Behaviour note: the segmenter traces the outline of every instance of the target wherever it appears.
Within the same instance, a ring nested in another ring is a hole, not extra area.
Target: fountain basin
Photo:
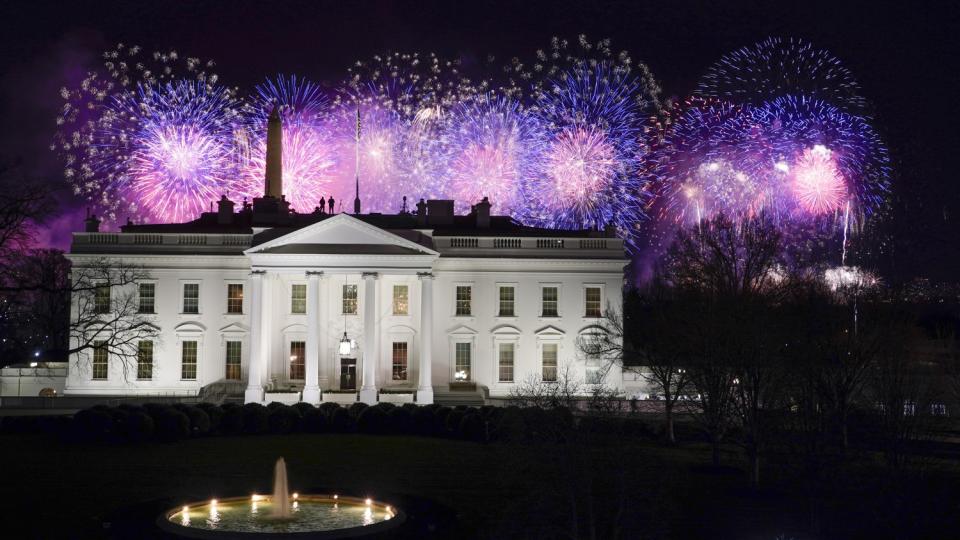
[[[158,527],[169,533],[186,538],[301,538],[334,539],[360,538],[380,533],[400,526],[407,518],[402,511],[384,503],[368,499],[337,495],[301,494],[290,499],[290,518],[274,518],[273,496],[261,495],[195,502],[166,511],[157,520]]]

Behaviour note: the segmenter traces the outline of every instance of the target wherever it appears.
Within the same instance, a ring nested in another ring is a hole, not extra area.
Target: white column
[[[420,313],[420,349],[419,382],[416,398],[418,405],[433,404],[432,371],[432,338],[433,316],[433,275],[429,273],[419,273],[421,284]]]
[[[360,392],[360,401],[369,404],[375,404],[377,400],[376,373],[379,351],[379,323],[377,315],[377,273],[367,272],[363,274],[364,287],[363,326],[363,380]]]
[[[301,400],[315,405],[320,403],[321,396],[318,384],[319,367],[319,279],[321,272],[307,272],[308,283],[307,288],[307,328],[305,368],[305,384]]]
[[[329,330],[328,314],[331,296],[328,291],[327,275],[319,275],[318,284],[318,312],[319,328],[323,330],[318,333],[319,337],[318,342],[318,376],[319,380],[329,384],[330,372],[330,359],[329,354],[330,348],[328,336]]]
[[[251,311],[250,344],[248,374],[248,383],[245,393],[245,403],[255,402],[260,403],[264,400],[262,380],[262,372],[264,359],[262,334],[263,328],[263,278],[265,271],[252,271],[250,278],[251,288],[250,305]]]

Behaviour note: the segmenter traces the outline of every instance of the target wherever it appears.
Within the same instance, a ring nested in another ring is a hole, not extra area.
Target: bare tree
[[[4,312],[0,316],[0,330],[6,338],[4,345],[10,355],[10,345],[20,347],[12,356],[19,356],[29,349],[40,349],[58,354],[66,351],[68,340],[69,301],[69,284],[68,277],[70,264],[61,251],[49,249],[26,249],[19,251],[19,255],[8,259],[0,276],[0,295]]]
[[[5,259],[12,252],[28,248],[32,238],[32,225],[40,222],[48,215],[52,207],[49,190],[26,180],[17,167],[4,164],[0,166],[0,258]]]
[[[546,409],[561,407],[574,408],[578,400],[583,397],[583,386],[580,378],[576,377],[573,372],[573,367],[569,362],[558,369],[556,381],[544,381],[541,375],[537,373],[530,373],[510,390],[509,397],[510,404],[522,407],[540,407]]]
[[[678,341],[677,328],[684,324],[687,318],[683,310],[683,302],[672,288],[668,287],[661,276],[657,276],[636,298],[636,313],[632,318],[628,340],[636,352],[634,365],[628,366],[651,385],[656,393],[661,397],[664,408],[664,432],[669,443],[676,443],[674,425],[674,411],[679,400],[686,395],[691,386],[688,372],[683,361],[683,345]]]
[[[73,265],[70,289],[72,301],[69,330],[70,338],[69,354],[73,356],[78,369],[85,370],[90,368],[94,351],[98,349],[105,350],[109,358],[119,360],[125,379],[131,379],[136,375],[141,341],[157,341],[161,332],[150,313],[142,313],[140,308],[138,284],[151,278],[149,273],[140,267],[119,261],[100,258]]]
[[[782,279],[782,237],[772,222],[763,215],[736,221],[722,214],[679,232],[668,253],[665,274],[690,304],[689,319],[675,330],[678,343],[684,346],[682,362],[687,365],[688,375],[698,394],[696,417],[710,437],[713,448],[713,464],[718,465],[720,445],[732,420],[738,420],[744,430],[746,451],[751,462],[751,477],[756,483],[759,478],[759,454],[765,430],[765,409],[773,405],[775,383],[779,380],[777,354],[768,341],[770,308],[775,302],[777,287]]]

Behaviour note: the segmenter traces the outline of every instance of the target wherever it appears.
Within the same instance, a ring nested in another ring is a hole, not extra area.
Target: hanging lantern
[[[351,341],[348,337],[346,331],[345,331],[342,338],[339,343],[339,355],[349,355],[351,351]]]

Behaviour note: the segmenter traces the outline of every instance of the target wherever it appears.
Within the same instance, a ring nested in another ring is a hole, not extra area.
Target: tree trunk
[[[670,444],[675,444],[676,442],[675,434],[674,429],[674,425],[673,404],[668,400],[665,404],[666,426],[666,431],[667,439]]]

